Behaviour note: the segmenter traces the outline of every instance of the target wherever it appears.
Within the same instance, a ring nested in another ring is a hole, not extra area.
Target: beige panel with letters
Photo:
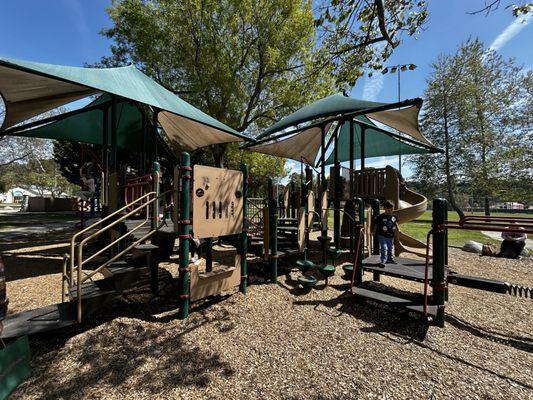
[[[242,172],[233,170],[196,165],[193,168],[193,234],[195,238],[207,238],[237,234],[242,232],[243,220],[243,200],[242,196],[243,178]]]

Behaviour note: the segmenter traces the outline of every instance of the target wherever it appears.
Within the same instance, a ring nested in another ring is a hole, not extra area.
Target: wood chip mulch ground
[[[175,293],[171,287],[166,288],[167,298],[152,299],[146,294],[131,293],[84,325],[31,339],[33,375],[12,394],[13,399],[97,398],[102,399],[172,398],[195,399],[437,399],[449,398],[480,399],[533,399],[533,300],[451,286],[445,328],[429,327],[390,312],[356,303],[344,293],[347,287],[340,267],[327,288],[321,283],[309,293],[297,287],[297,270],[279,278],[278,286],[258,282],[250,286],[247,295],[237,293],[195,306],[189,318],[184,321],[177,319]],[[61,254],[65,251],[58,237],[55,248],[46,250],[38,246],[43,237],[0,246],[6,264],[11,311],[19,311],[60,301]],[[458,272],[533,286],[533,259],[507,260],[482,257],[451,248],[450,265]],[[384,277],[381,282],[405,290],[421,290],[421,285]],[[166,264],[161,266],[175,273],[175,265]],[[27,255],[44,255],[44,262]]]

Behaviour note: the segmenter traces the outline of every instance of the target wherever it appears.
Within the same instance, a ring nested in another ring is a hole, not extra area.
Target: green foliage
[[[318,64],[330,69],[334,73],[337,85],[341,87],[354,86],[356,81],[363,73],[363,68],[370,68],[374,70],[381,70],[384,63],[401,42],[403,35],[415,35],[423,25],[427,17],[427,2],[418,0],[406,0],[402,1],[390,0],[335,0],[323,3],[320,7],[320,14],[315,23],[320,29],[322,44],[318,56]]]
[[[112,56],[101,60],[102,65],[121,65],[132,63],[166,87],[205,112],[239,131],[247,130],[252,135],[285,115],[310,102],[333,92],[332,81],[325,71],[311,74],[315,31],[310,1],[292,0],[237,1],[233,0],[188,0],[179,2],[167,0],[148,1],[138,0],[114,1],[108,12],[115,26],[102,32],[114,42]],[[267,176],[280,178],[286,175],[283,160],[240,150],[236,144],[224,144],[198,150],[192,154],[192,162],[238,169],[242,161],[250,167],[250,196],[262,195]]]
[[[438,185],[446,184],[449,194],[452,198],[459,183],[476,197],[484,198],[487,211],[489,198],[500,198],[509,201],[531,201],[531,193],[526,190],[532,186],[531,165],[530,157],[533,152],[533,137],[531,133],[533,104],[533,73],[523,69],[512,60],[506,60],[496,53],[485,48],[479,40],[470,40],[460,46],[456,54],[440,57],[434,65],[425,94],[426,99],[422,123],[424,131],[430,140],[446,151],[444,155],[419,156],[413,158],[416,174],[421,181],[430,181]]]
[[[280,158],[262,154],[241,150],[235,143],[228,146],[226,154],[227,166],[232,169],[240,169],[240,163],[246,163],[249,167],[249,193],[250,197],[264,197],[266,193],[267,178],[271,177],[279,180],[288,174],[284,167],[286,161]]]
[[[53,159],[44,159],[32,158],[25,163],[13,163],[6,167],[1,179],[1,183],[4,188],[9,188],[17,186],[23,188],[36,190],[41,195],[49,193],[53,196],[57,196],[63,193],[69,194],[78,188],[68,182],[66,178],[62,175],[58,164]]]
[[[312,79],[308,79],[307,69],[313,66],[314,33],[313,18],[310,1],[262,0],[257,1],[213,0],[203,1],[195,0],[177,1],[163,0],[152,1],[134,0],[114,1],[108,12],[115,26],[102,32],[114,42],[111,56],[100,61],[105,65],[121,65],[132,63],[163,85],[200,109],[239,131],[247,130],[252,133],[309,102],[332,92],[331,80],[324,74],[314,75]]]

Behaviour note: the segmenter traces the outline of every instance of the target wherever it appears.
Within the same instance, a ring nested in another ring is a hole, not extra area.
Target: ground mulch
[[[297,286],[297,270],[280,276],[278,285],[267,284],[257,277],[246,295],[237,293],[196,304],[189,318],[182,321],[177,318],[175,288],[167,285],[161,298],[153,298],[142,289],[131,292],[85,324],[63,331],[31,338],[33,375],[13,393],[13,399],[68,398],[131,399],[141,398],[234,399],[427,399],[459,398],[472,399],[533,399],[533,300],[451,286],[445,328],[429,327],[385,310],[355,303],[345,292],[347,286],[340,267],[327,288],[321,281],[314,290],[307,292]],[[36,250],[27,254],[46,254],[41,273],[32,258],[25,258],[16,249],[39,246],[45,238],[32,238],[30,242],[0,247],[5,256],[11,310],[16,311],[48,304],[60,298],[61,255],[65,249]],[[533,286],[533,259],[507,260],[483,257],[450,248],[450,265],[458,272]],[[404,290],[422,290],[422,285],[383,276],[382,283]],[[175,273],[176,264],[167,263],[160,266]]]

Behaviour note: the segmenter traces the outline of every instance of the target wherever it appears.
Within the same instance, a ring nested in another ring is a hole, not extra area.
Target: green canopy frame
[[[314,165],[321,166],[321,191],[327,191],[327,182],[325,176],[325,166],[334,164],[334,245],[338,249],[340,241],[340,163],[348,160],[350,170],[354,170],[354,159],[361,159],[361,170],[365,170],[365,158],[401,154],[417,154],[441,152],[419,131],[418,116],[423,101],[419,98],[406,100],[394,103],[379,103],[350,98],[341,94],[334,94],[308,105],[285,117],[267,129],[257,137],[257,142],[244,145],[244,148],[269,154],[285,156],[290,153],[290,158],[303,161],[303,154],[295,154],[302,146],[296,146],[297,136],[301,136],[302,140],[309,141],[309,131],[318,128],[320,132],[320,156]],[[352,174],[350,174],[350,198],[354,197],[355,187]],[[378,127],[372,120],[379,122],[397,131],[397,133]],[[333,142],[333,151],[326,160],[326,152]],[[325,142],[328,130],[332,132],[328,143]],[[334,128],[328,129],[332,121],[338,122]],[[327,237],[327,231],[323,226],[322,237]],[[307,164],[316,161],[307,160]],[[299,128],[300,124],[308,124]],[[296,129],[289,130],[292,126]],[[280,145],[284,141],[286,145]]]

